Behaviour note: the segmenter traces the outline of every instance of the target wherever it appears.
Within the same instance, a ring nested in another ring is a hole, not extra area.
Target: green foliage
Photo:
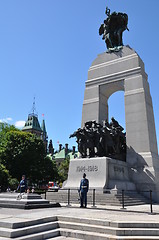
[[[66,159],[62,162],[61,163],[58,169],[59,178],[59,182],[62,182],[66,180],[68,176],[69,162],[71,161],[68,159]]]
[[[8,186],[9,173],[7,169],[6,169],[4,165],[0,164],[0,183],[1,189],[2,191],[6,190],[6,189]]]
[[[12,130],[19,131],[21,131],[17,129],[14,125],[10,125],[6,123],[0,122],[0,134],[4,134],[3,135]]]
[[[58,179],[58,171],[56,163],[54,161],[50,160],[51,159],[47,156],[46,158],[45,156],[44,163],[44,168],[43,173],[48,184],[48,181],[52,180],[55,181]]]
[[[20,179],[22,174],[26,174],[29,178],[33,174],[37,174],[37,169],[42,160],[44,159],[45,153],[44,145],[42,141],[31,134],[19,131],[14,131],[10,130],[12,131],[7,132],[5,137],[5,141],[3,143],[0,154],[2,163],[4,164],[9,171],[12,177],[14,177],[18,179]]]
[[[9,126],[6,124],[0,124],[0,162],[5,166],[12,178],[16,178],[16,179],[20,180],[22,175],[25,174],[30,183],[39,183],[39,181],[47,181],[51,179],[57,179],[57,170],[56,165],[49,159],[51,158],[46,157],[45,148],[43,141],[41,139],[30,133],[23,132],[17,129],[13,126]],[[15,182],[12,179],[11,183]]]
[[[16,129],[14,125],[8,125],[10,124],[0,122],[0,163],[1,161],[1,154],[5,147],[6,139],[6,134],[11,131],[18,131],[20,130]]]
[[[19,184],[19,181],[15,178],[10,178],[9,181],[9,186],[11,190],[11,191],[16,190]]]

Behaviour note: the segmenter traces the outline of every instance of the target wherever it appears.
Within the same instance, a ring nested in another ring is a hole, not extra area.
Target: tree
[[[52,161],[46,157],[45,148],[44,144],[42,140],[36,136],[30,133],[23,132],[14,128],[7,126],[2,125],[0,132],[0,161],[6,168],[9,172],[12,178],[21,179],[22,174],[25,174],[31,183],[37,183],[42,180],[50,178],[56,174],[57,172],[53,165]]]
[[[10,178],[9,181],[8,185],[11,191],[16,190],[18,188],[19,182],[16,178]]]
[[[67,158],[63,161],[62,161],[58,169],[59,178],[59,182],[62,182],[66,180],[68,176],[69,162],[70,162],[69,158]]]
[[[10,125],[6,123],[0,122],[0,147],[5,138],[6,133],[12,131],[21,131],[14,126],[15,125]]]
[[[44,161],[42,165],[40,166],[41,174],[42,174],[41,179],[47,183],[49,182],[47,181],[57,181],[58,177],[58,173],[57,166],[55,161],[52,161],[49,156],[46,156],[44,159]]]
[[[8,170],[6,169],[4,165],[0,164],[0,185],[1,191],[2,191],[6,190],[8,186],[9,174]]]

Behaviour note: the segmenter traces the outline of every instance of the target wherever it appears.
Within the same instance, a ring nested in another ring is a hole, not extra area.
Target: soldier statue
[[[110,124],[106,121],[104,125],[103,126],[95,121],[90,121],[86,122],[83,128],[80,128],[72,134],[70,135],[70,139],[71,137],[75,137],[77,138],[76,142],[78,143],[78,150],[80,153],[82,158],[90,157],[88,158],[96,157],[100,157],[107,156],[126,161],[125,160],[126,152],[126,134],[122,132],[124,131],[123,127],[119,125],[118,121],[116,121],[112,116]]]

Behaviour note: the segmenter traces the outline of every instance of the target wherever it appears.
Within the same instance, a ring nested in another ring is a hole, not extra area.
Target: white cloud
[[[1,119],[0,118],[0,122],[2,122],[9,123],[7,122],[14,120],[10,117],[5,118]]]
[[[25,124],[25,121],[21,120],[20,121],[16,121],[14,125],[18,128],[23,128]]]
[[[9,117],[5,119],[8,121],[12,121],[13,119]]]

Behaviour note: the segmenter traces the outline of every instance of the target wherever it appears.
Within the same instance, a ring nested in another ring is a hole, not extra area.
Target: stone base
[[[114,189],[123,190],[121,189],[128,190],[136,190],[135,184],[134,183],[130,181],[129,167],[128,167],[127,163],[122,161],[113,159],[106,157],[96,157],[96,158],[74,159],[70,161],[68,176],[68,178],[63,187],[64,188],[79,188],[80,184],[80,181],[82,177],[84,172],[86,173],[87,177],[89,180],[89,187],[92,188]]]
[[[133,151],[134,152],[129,152],[127,160],[129,165],[131,168],[131,177],[132,181],[136,184],[137,191],[142,192],[142,194],[148,197],[149,197],[150,193],[149,193],[151,189],[152,193],[152,197],[155,202],[159,202],[159,157],[157,154],[153,154],[149,152],[144,152],[139,154]]]
[[[27,209],[43,208],[56,207],[60,207],[60,204],[58,203],[51,203],[47,200],[46,199],[42,199],[40,195],[32,193],[26,194],[26,193],[19,195],[21,194],[15,193],[0,193],[0,207],[6,208],[10,208]]]

